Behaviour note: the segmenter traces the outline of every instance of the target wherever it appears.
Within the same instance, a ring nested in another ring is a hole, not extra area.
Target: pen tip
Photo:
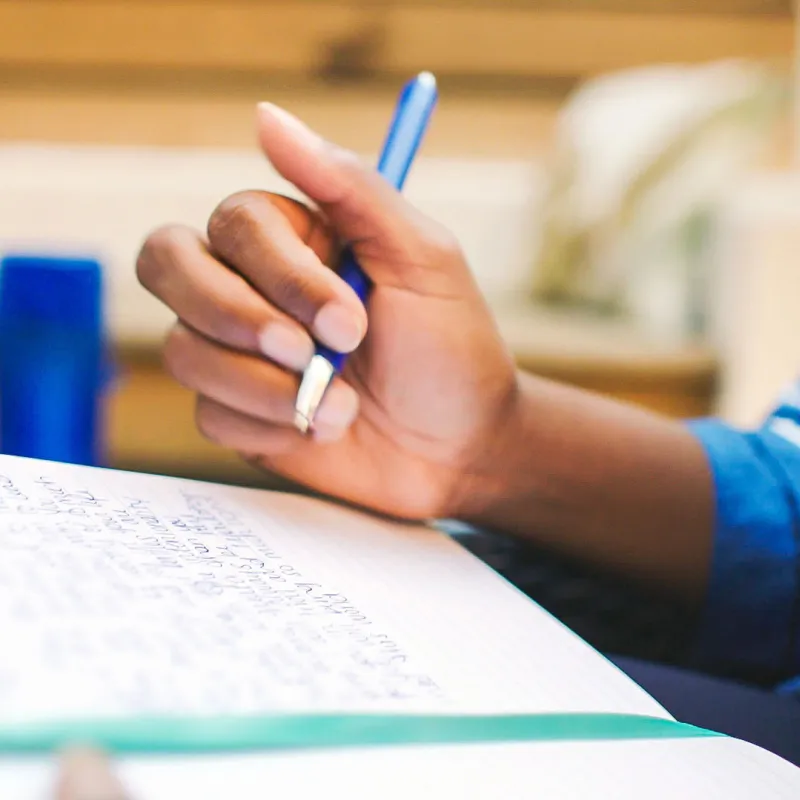
[[[436,79],[432,72],[427,71],[423,71],[417,76],[417,80],[421,83],[429,85],[432,88],[436,86]]]
[[[303,433],[308,433],[313,426],[314,418],[335,372],[333,365],[322,355],[316,353],[307,366],[300,383],[295,403],[294,425]]]
[[[305,434],[309,432],[310,428],[310,423],[307,417],[299,411],[295,411],[294,418],[294,425],[301,433]]]

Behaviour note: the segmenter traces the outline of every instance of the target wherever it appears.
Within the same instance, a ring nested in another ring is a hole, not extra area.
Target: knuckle
[[[257,192],[245,191],[230,196],[221,202],[214,211],[209,219],[207,229],[208,237],[214,248],[223,253],[228,253],[234,250],[242,240],[248,238],[260,223],[257,210],[257,203],[261,196]]]
[[[455,235],[443,226],[432,222],[420,241],[420,258],[425,263],[451,263],[462,258],[462,252],[460,244]]]
[[[218,408],[215,404],[206,400],[203,396],[198,396],[195,406],[195,425],[199,433],[208,440],[215,443],[221,443],[221,429]]]
[[[348,175],[354,175],[365,171],[365,164],[361,157],[353,151],[335,144],[328,143],[331,159],[335,161],[339,170]]]
[[[165,226],[157,229],[148,235],[141,248],[136,263],[136,271],[137,277],[142,286],[151,291],[157,289],[169,268],[178,261],[183,235],[182,229],[176,226]]]
[[[337,203],[348,203],[351,197],[356,194],[363,185],[365,179],[373,180],[379,177],[371,172],[366,170],[365,165],[360,156],[352,151],[340,147],[336,145],[329,145],[331,158],[336,164],[336,169],[341,178],[336,199]]]
[[[193,362],[192,351],[194,342],[192,334],[182,325],[176,324],[168,335],[163,348],[163,361],[167,372],[181,384],[188,387],[192,386]]]
[[[317,289],[312,278],[298,271],[286,270],[277,271],[272,280],[272,290],[275,297],[284,310],[296,316],[301,322],[308,324],[312,321],[313,316],[321,302],[316,302],[320,293]]]
[[[248,319],[241,306],[235,299],[225,296],[219,296],[214,299],[213,313],[208,313],[204,323],[207,327],[206,331],[213,339],[235,347],[241,340],[246,339],[248,334],[257,336],[257,326]]]

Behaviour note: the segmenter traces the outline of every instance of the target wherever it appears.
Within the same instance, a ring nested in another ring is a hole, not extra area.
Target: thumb
[[[455,280],[462,281],[467,270],[456,242],[448,232],[416,209],[374,169],[365,166],[355,154],[328,142],[287,111],[268,103],[258,105],[258,131],[261,146],[275,169],[322,209],[341,240],[352,247],[360,265],[376,284],[401,286],[426,294],[453,293]]]

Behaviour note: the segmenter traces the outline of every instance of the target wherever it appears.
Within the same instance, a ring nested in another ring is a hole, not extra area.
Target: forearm
[[[599,397],[529,376],[522,376],[519,394],[507,433],[500,434],[472,486],[464,517],[471,523],[518,535],[671,594],[689,605],[698,605],[706,591],[712,547],[714,521],[712,480],[703,447],[682,424]]]

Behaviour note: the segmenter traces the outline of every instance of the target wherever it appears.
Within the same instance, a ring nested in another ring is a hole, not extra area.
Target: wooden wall
[[[294,105],[335,136],[346,123],[357,141],[374,142],[398,82],[419,69],[435,70],[446,93],[432,147],[459,147],[461,152],[529,152],[547,131],[547,121],[566,91],[583,77],[615,69],[658,62],[698,62],[734,56],[787,60],[793,41],[788,0],[0,0],[0,138],[54,139],[80,142],[251,145],[253,101],[266,98]],[[493,126],[469,135],[470,120],[485,108]]]
[[[792,39],[786,0],[650,0],[630,1],[510,0],[270,0],[6,0],[0,3],[0,59],[5,66],[69,69],[100,67],[111,69],[267,72],[302,75],[404,75],[422,66],[453,76],[572,77],[657,61],[694,61],[732,56],[771,56],[788,54]]]

